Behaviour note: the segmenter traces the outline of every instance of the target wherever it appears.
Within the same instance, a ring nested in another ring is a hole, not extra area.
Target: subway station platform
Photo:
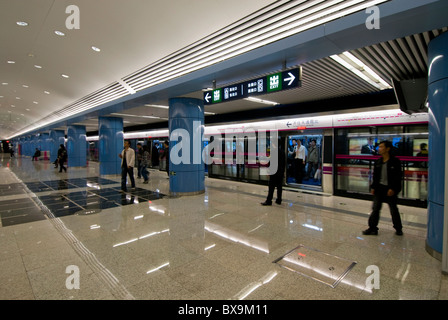
[[[150,182],[146,185],[136,178],[136,188],[126,193],[120,193],[120,176],[99,176],[98,163],[90,163],[86,168],[68,168],[67,173],[59,173],[49,161],[33,161],[28,157],[10,159],[9,155],[3,155],[0,170],[0,299],[21,300],[89,299],[206,300],[329,300],[395,300],[404,299],[435,300],[448,298],[448,278],[441,273],[441,263],[425,251],[427,209],[401,206],[404,236],[395,235],[387,205],[383,208],[378,236],[364,236],[361,231],[365,229],[372,202],[367,201],[285,190],[282,205],[261,206],[267,195],[267,186],[205,178],[205,194],[185,197],[170,197],[167,173],[150,168]]]

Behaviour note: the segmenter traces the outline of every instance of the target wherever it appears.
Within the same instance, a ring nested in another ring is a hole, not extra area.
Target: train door
[[[322,188],[322,162],[323,132],[319,130],[315,130],[305,133],[296,133],[290,132],[286,133],[286,157],[287,161],[286,168],[286,185],[293,187],[304,187],[312,189],[321,190]]]

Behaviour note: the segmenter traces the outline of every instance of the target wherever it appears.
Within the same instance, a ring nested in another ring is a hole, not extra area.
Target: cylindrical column
[[[205,192],[204,183],[204,162],[202,158],[202,139],[204,128],[204,109],[202,100],[189,98],[172,98],[169,102],[169,116],[170,148],[169,166],[170,188],[170,193],[174,195],[193,195]]]
[[[105,117],[99,117],[99,159],[100,175],[117,174],[121,174],[121,159],[117,156],[123,149],[123,119],[119,118]]]
[[[67,127],[67,143],[68,165],[70,167],[85,167],[87,163],[86,130],[85,126],[73,125]]]
[[[445,156],[445,118],[448,117],[448,33],[444,33],[430,42],[428,50],[429,72],[428,84],[429,120],[429,143],[428,204],[427,250],[437,258],[441,260],[441,254],[443,246],[444,199]]]

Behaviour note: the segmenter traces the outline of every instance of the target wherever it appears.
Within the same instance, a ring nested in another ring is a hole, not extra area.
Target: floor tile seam
[[[113,274],[106,268],[88,248],[86,248],[82,242],[78,240],[71,230],[67,228],[61,219],[56,217],[49,211],[49,215],[54,217],[50,221],[58,231],[79,256],[86,264],[106,285],[110,289],[109,292],[118,299],[127,300],[133,300],[135,299]]]
[[[101,264],[93,253],[92,253],[75,237],[71,230],[67,228],[61,219],[55,217],[49,209],[45,207],[41,200],[37,197],[38,202],[37,204],[46,215],[50,222],[53,226],[75,251],[80,257],[92,270],[98,270],[94,273],[101,279],[113,290],[109,292],[115,297],[123,299],[134,299],[134,298],[110,271]],[[27,189],[26,185],[24,184],[25,188]],[[22,262],[23,264],[23,257]]]
[[[26,268],[25,263],[23,257],[23,255],[20,249],[18,250],[19,252],[22,263],[23,268],[28,282],[29,288],[30,288],[33,295],[35,301],[37,299],[36,296],[35,290],[33,286],[27,269]],[[15,232],[14,231],[13,235],[16,243],[18,243],[18,240]]]

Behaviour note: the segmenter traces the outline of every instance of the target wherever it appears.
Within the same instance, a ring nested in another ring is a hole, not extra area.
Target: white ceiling
[[[276,1],[268,0],[136,0],[0,0],[0,138],[9,136],[20,129],[107,85],[192,43]],[[65,12],[68,5],[77,5],[80,11],[80,29],[67,30],[66,21],[70,15]],[[16,25],[17,21],[25,21],[29,26],[23,27]],[[65,36],[61,37],[55,34],[56,30],[64,32]],[[99,53],[92,50],[92,45],[102,49]],[[70,78],[63,78],[61,74],[66,74]],[[10,65],[7,61],[16,62]],[[35,65],[43,67],[38,69]]]
[[[206,43],[218,32],[223,37],[229,37],[225,32],[242,27],[249,29],[245,24],[263,22],[255,15],[249,16],[262,8],[262,13],[277,11],[271,8],[283,6],[286,13],[289,7],[312,6],[316,8],[331,2],[320,0],[306,1],[270,0],[114,0],[0,0],[0,139],[4,139],[42,119],[51,116],[77,101],[87,99],[93,93],[111,85],[118,86],[119,90],[126,91],[120,80],[125,80],[154,64],[167,56],[176,57],[176,51]],[[388,27],[384,35],[397,34],[380,43],[366,39],[369,46],[348,50],[391,84],[390,79],[402,80],[423,75],[427,72],[426,52],[429,41],[442,32],[447,32],[444,17],[438,17],[444,22],[436,24],[438,29],[421,28],[402,22],[407,28]],[[354,75],[326,56],[316,60],[308,59],[295,52],[289,53],[289,67],[299,63],[303,68],[303,87],[259,97],[282,104],[297,103],[374,92],[379,90]],[[123,117],[125,127],[162,121],[168,117],[168,110],[140,104],[108,115]],[[266,107],[257,103],[241,100],[221,104],[206,106],[205,111],[219,114],[244,110],[253,110]],[[253,70],[249,63],[236,69],[238,74],[227,74],[218,85],[222,87],[232,81],[243,81],[245,77],[259,77],[260,70]],[[66,19],[70,16],[65,12],[68,5],[77,5],[80,10],[80,30],[69,30],[66,26]],[[96,131],[98,127],[98,114],[92,113],[79,123],[86,126],[87,131]],[[168,105],[167,98],[154,95],[150,99],[153,104]],[[197,84],[187,96],[201,99],[203,93]],[[419,2],[395,0],[390,2],[389,9],[404,3],[418,6]],[[336,36],[331,39],[340,48],[349,40],[345,37],[340,39]],[[266,64],[267,70],[281,67],[279,58],[275,63]],[[368,1],[331,1],[336,8],[338,3],[368,3]],[[17,25],[17,21],[26,21],[29,26],[23,27]],[[64,37],[55,34],[56,30],[64,32]],[[95,52],[91,46],[99,47],[102,52]],[[367,36],[375,35],[362,28]],[[433,11],[443,6],[440,1]],[[388,19],[382,18],[383,25],[387,25]],[[64,73],[70,78],[62,78]]]

